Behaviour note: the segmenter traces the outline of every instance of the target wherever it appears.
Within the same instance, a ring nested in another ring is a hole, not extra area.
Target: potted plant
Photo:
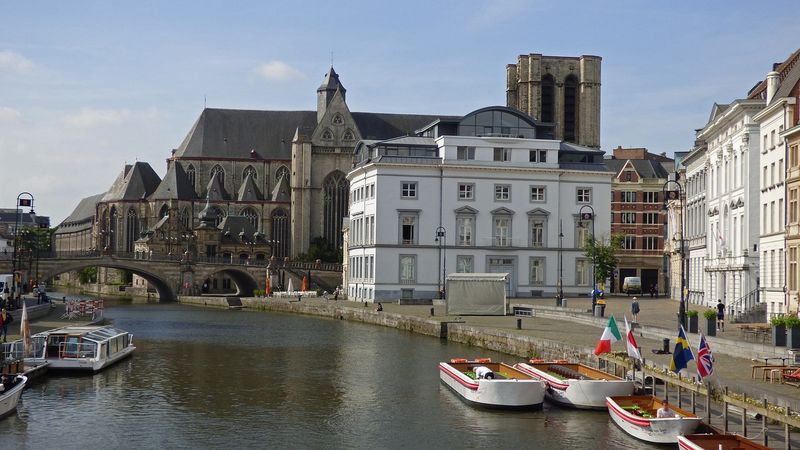
[[[771,319],[770,322],[772,326],[772,342],[774,346],[786,346],[786,318],[782,316],[776,316]]]
[[[787,346],[790,348],[800,348],[800,318],[793,315],[785,318],[785,325],[787,329]]]
[[[717,311],[714,309],[708,309],[703,313],[705,320],[705,336],[716,336],[716,327]]]
[[[687,311],[689,333],[698,333],[699,316],[698,311],[694,310]]]

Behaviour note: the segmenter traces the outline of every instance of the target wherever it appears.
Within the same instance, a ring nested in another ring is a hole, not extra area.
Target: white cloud
[[[7,71],[21,73],[26,73],[33,69],[34,65],[32,61],[12,51],[0,51],[0,72]]]
[[[7,123],[12,122],[18,120],[21,116],[20,112],[14,108],[0,106],[0,123]]]
[[[300,79],[304,79],[305,75],[298,70],[281,61],[274,60],[258,65],[254,70],[256,75],[270,81],[287,81]]]
[[[83,108],[79,112],[65,116],[63,119],[65,124],[73,127],[86,128],[108,125],[115,125],[135,120],[143,119],[147,120],[157,118],[158,112],[155,108],[151,108],[140,111],[133,111],[126,109],[105,109]]]

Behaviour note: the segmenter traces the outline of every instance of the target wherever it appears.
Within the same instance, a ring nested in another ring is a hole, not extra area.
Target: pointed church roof
[[[207,186],[207,199],[212,201],[229,200],[227,193],[225,191],[217,172],[214,172]]]
[[[132,165],[126,165],[111,187],[100,201],[107,202],[125,200],[139,200],[147,197],[155,191],[161,182],[160,178],[148,163],[144,162],[137,162]]]
[[[285,175],[282,175],[277,182],[275,187],[272,192],[270,200],[273,201],[287,202],[291,200],[288,182]]]
[[[187,174],[181,165],[174,161],[172,161],[165,176],[154,193],[150,196],[150,200],[167,200],[171,199],[184,200],[193,200],[197,199],[197,195],[192,187]]]
[[[327,90],[332,91],[340,90],[344,95],[346,92],[346,90],[339,80],[339,76],[334,69],[332,65],[329,70],[325,76],[322,83],[318,89],[318,92]]]
[[[263,199],[259,190],[257,187],[255,182],[250,173],[248,173],[243,182],[238,192],[236,200],[239,201],[259,201]]]
[[[95,215],[97,202],[98,203],[106,193],[100,193],[82,199],[75,208],[70,215],[61,222],[55,232],[57,234],[68,232],[73,232],[91,228]]]

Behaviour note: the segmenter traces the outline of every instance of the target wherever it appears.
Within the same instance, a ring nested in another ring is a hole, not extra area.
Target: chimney
[[[769,73],[768,72],[766,82],[767,80],[766,97],[766,105],[770,104],[778,88],[779,84],[779,73],[773,71]]]

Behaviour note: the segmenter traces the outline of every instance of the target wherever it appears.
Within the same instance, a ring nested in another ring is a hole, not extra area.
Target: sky
[[[15,2],[0,0],[0,181],[0,208],[13,208],[20,192],[31,192],[37,214],[50,216],[53,226],[67,217],[81,198],[106,191],[127,162],[146,161],[163,177],[171,149],[178,147],[204,107],[271,110],[316,110],[316,90],[332,63],[346,89],[350,111],[464,115],[483,106],[505,105],[505,65],[528,53],[569,56],[592,55],[602,56],[601,145],[607,153],[616,147],[645,147],[656,153],[688,150],[693,144],[695,129],[704,127],[714,102],[725,103],[742,97],[778,63],[798,48],[795,0],[774,0],[766,6],[743,1],[540,1],[536,0],[356,1],[73,1]]]

